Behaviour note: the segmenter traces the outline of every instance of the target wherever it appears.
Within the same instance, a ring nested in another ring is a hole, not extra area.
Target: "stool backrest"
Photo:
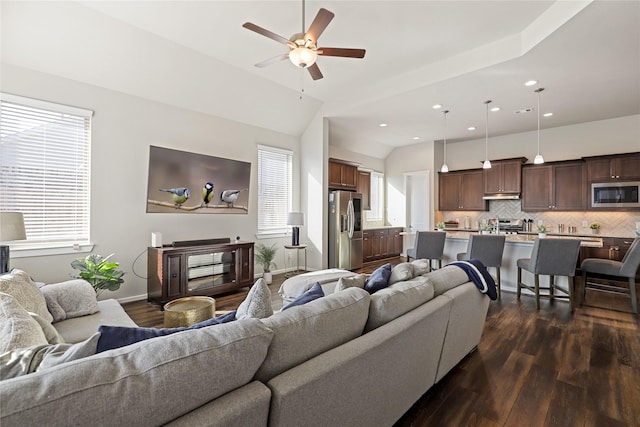
[[[635,238],[632,244],[622,260],[622,264],[620,272],[622,276],[627,277],[631,277],[635,276],[639,266],[640,266],[640,238]]]
[[[574,276],[577,262],[580,245],[580,241],[576,239],[548,238],[536,238],[533,246],[530,264],[534,274],[550,275]]]
[[[414,247],[415,251],[416,259],[440,259],[443,254],[446,236],[446,232],[428,231],[418,231],[416,235],[415,243]]]
[[[466,255],[466,258],[480,260],[486,267],[497,267],[501,266],[505,242],[505,235],[486,235],[470,234]]]

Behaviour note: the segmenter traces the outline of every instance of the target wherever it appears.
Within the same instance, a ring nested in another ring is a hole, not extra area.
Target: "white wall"
[[[546,161],[554,161],[574,159],[590,156],[640,151],[640,115],[623,117],[541,130],[540,139],[540,151]],[[493,160],[518,157],[526,157],[531,164],[537,152],[537,131],[528,132],[496,137],[489,137],[489,159]],[[481,167],[481,163],[485,157],[485,138],[471,141],[448,143],[446,160],[450,170],[468,169]],[[443,162],[440,155],[437,162],[438,169]]]
[[[115,253],[113,260],[120,261],[126,280],[118,292],[108,293],[107,297],[122,298],[146,296],[146,280],[133,273],[133,261],[141,255],[135,266],[135,273],[146,278],[146,249],[149,244],[151,231],[162,232],[164,241],[240,236],[242,240],[255,241],[257,221],[257,143],[294,150],[294,206],[299,206],[299,138],[292,136],[180,108],[13,66],[2,64],[2,78],[0,91],[93,110],[95,114],[92,121],[91,228],[91,239],[95,244],[94,252],[105,255]],[[252,163],[249,214],[225,214],[198,215],[146,213],[147,177],[150,145],[160,146]],[[54,282],[68,279],[72,272],[70,261],[82,254],[71,254],[41,257],[12,259],[12,267],[24,269],[38,281]],[[284,267],[284,251],[280,249],[276,262],[280,268]],[[285,245],[288,238],[258,241],[269,245],[275,241]]]
[[[359,164],[359,168],[369,169],[384,173],[385,162],[384,159],[377,158],[353,152],[334,146],[329,146],[329,157],[332,158],[341,159]]]

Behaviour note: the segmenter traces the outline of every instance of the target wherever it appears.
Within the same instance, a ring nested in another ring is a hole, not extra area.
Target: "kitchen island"
[[[506,234],[506,238],[501,270],[501,289],[513,292],[517,291],[517,268],[516,263],[518,259],[530,257],[534,241],[538,236],[534,234]],[[447,236],[445,243],[443,261],[443,265],[455,261],[458,253],[466,252],[469,236],[471,234],[477,234],[477,232],[465,231],[452,231],[446,230]],[[590,237],[571,235],[553,235],[545,237],[549,239],[560,238],[580,239],[582,247],[602,247],[603,243],[600,237]],[[523,271],[523,281],[526,283],[533,283],[533,275],[526,271]],[[547,286],[548,282],[548,277],[541,277],[541,286]],[[557,283],[567,286],[566,285],[566,277],[559,277]],[[489,271],[495,278],[495,269],[490,268]],[[523,295],[527,294],[534,295],[523,289]]]

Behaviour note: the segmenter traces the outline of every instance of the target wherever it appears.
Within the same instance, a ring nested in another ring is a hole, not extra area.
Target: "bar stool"
[[[442,268],[442,260],[446,236],[446,232],[428,231],[417,231],[414,246],[414,248],[407,249],[407,259],[410,260],[411,258],[418,259],[428,259],[431,264],[431,260],[438,260],[438,268]]]
[[[583,287],[581,296],[580,305],[584,303],[587,287],[592,290],[596,291],[623,294],[628,294],[631,300],[632,310],[634,314],[638,314],[635,284],[635,276],[640,265],[640,238],[636,238],[621,261],[602,259],[588,258],[584,260],[581,265]],[[601,275],[614,279],[624,278],[628,279],[629,290],[625,293],[620,287],[592,282],[587,281],[587,273]]]
[[[496,268],[496,282],[499,299],[501,297],[500,276],[500,269],[504,250],[505,240],[505,235],[486,235],[470,234],[466,252],[457,254],[457,260],[466,260],[475,259],[480,261],[487,267],[492,267]]]
[[[580,245],[580,241],[576,239],[546,238],[535,238],[531,258],[517,259],[517,298],[520,299],[522,287],[531,291],[536,295],[536,308],[540,309],[540,297],[559,298],[568,298],[571,311],[573,311],[573,295],[575,271]],[[522,284],[522,269],[534,274],[534,286]],[[555,276],[567,276],[569,286],[565,289],[555,284]],[[539,280],[540,275],[550,275],[549,287],[540,287]],[[549,290],[549,294],[540,295],[540,289]],[[556,289],[565,293],[567,295],[554,295]]]

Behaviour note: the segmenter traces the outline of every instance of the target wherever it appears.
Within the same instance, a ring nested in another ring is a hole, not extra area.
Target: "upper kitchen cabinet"
[[[483,170],[484,176],[484,193],[488,195],[493,194],[520,194],[521,190],[521,178],[522,164],[526,162],[526,158],[516,158],[496,161],[492,161],[492,168]]]
[[[356,191],[358,184],[358,170],[356,164],[336,159],[329,159],[329,190],[341,190]]]
[[[542,165],[527,165],[522,170],[522,211],[573,210],[585,210],[587,206],[587,194],[585,182],[584,163],[580,160],[567,162],[549,163]]]
[[[370,203],[371,173],[367,171],[358,170],[357,192],[362,194],[362,210],[371,210]]]
[[[640,180],[640,153],[631,153],[618,155],[591,157],[585,159],[587,167],[587,178],[589,182],[598,182]]]
[[[479,170],[461,171],[457,171],[445,173],[439,173],[439,209],[443,211],[468,210],[473,210],[484,211],[488,210],[488,202],[483,200],[484,192],[484,185],[483,172],[480,168]]]

